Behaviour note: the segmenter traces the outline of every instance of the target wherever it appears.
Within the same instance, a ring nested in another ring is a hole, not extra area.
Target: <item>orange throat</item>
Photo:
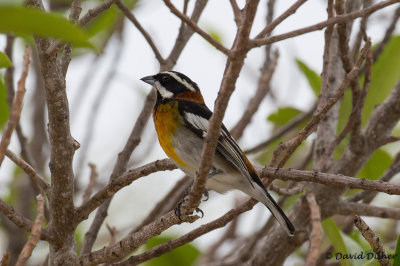
[[[169,157],[182,167],[188,166],[176,153],[174,148],[172,144],[172,139],[180,124],[178,106],[178,102],[168,102],[170,103],[158,105],[153,111],[153,118],[156,130],[158,136],[159,142],[164,151],[167,155]]]

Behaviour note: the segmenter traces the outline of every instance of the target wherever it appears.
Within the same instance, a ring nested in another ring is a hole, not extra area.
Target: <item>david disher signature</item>
[[[326,255],[326,259],[345,260],[360,260],[365,259],[369,260],[374,259],[378,260],[383,259],[393,259],[399,254],[377,254],[373,252],[345,253],[338,252],[336,253],[327,253]]]

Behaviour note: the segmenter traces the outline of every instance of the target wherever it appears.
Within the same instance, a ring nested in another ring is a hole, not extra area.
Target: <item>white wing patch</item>
[[[190,123],[193,127],[202,131],[203,133],[202,137],[203,136],[204,138],[207,134],[209,123],[210,122],[206,119],[200,116],[188,112],[184,112],[184,114],[186,121]]]
[[[161,73],[166,73],[173,77],[174,79],[183,85],[188,89],[191,91],[195,92],[196,90],[195,88],[186,81],[184,80],[174,73],[169,71],[165,71]]]

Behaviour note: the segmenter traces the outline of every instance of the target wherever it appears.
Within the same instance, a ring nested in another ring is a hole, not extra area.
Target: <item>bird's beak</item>
[[[143,80],[142,81],[151,85],[153,85],[155,83],[156,79],[152,76],[147,76],[142,78],[139,80]]]

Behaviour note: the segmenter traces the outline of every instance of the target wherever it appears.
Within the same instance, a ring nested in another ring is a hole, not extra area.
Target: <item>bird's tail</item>
[[[267,191],[266,196],[263,201],[261,201],[271,212],[277,220],[287,233],[288,235],[293,236],[295,231],[295,229],[293,225],[289,219],[283,211],[275,201],[270,195]]]
[[[255,188],[256,193],[252,193],[252,197],[261,202],[268,208],[279,223],[287,233],[288,235],[293,236],[295,231],[295,229],[293,225],[289,219],[283,211],[272,197],[266,190],[264,187],[257,186],[253,187]]]

